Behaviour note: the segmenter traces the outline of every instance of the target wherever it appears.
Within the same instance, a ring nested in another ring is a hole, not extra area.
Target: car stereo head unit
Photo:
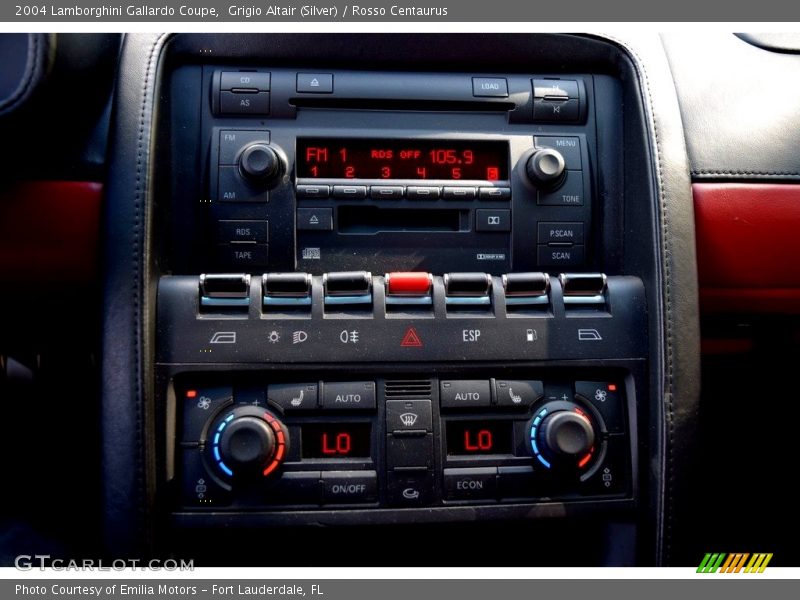
[[[440,180],[446,183],[454,183],[464,180],[474,180],[478,182],[508,182],[508,144],[504,142],[426,139],[332,139],[298,138],[296,158],[298,184],[304,183],[307,178],[318,184],[328,180],[345,180],[362,179],[383,181],[424,180]]]
[[[367,73],[345,71],[310,73],[281,69],[247,71],[208,67],[210,164],[208,213],[213,237],[214,268],[230,270],[298,270],[318,274],[333,270],[412,271],[446,272],[454,269],[498,274],[538,269],[593,267],[589,251],[593,188],[591,169],[595,130],[587,76],[547,78],[530,75]]]

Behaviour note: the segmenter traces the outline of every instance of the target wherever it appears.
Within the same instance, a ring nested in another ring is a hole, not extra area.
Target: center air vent
[[[430,399],[432,386],[431,381],[427,380],[387,380],[385,383],[385,397],[388,399]]]

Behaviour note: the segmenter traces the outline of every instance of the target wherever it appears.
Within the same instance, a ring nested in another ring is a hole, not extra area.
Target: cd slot
[[[469,231],[469,209],[428,209],[423,212],[413,209],[384,208],[373,206],[340,206],[337,210],[338,233],[349,234],[373,234],[389,232],[456,232]]]
[[[378,110],[405,111],[414,110],[460,112],[506,112],[514,110],[516,106],[513,102],[438,100],[422,99],[418,100],[408,99],[366,98],[343,98],[321,97],[319,98],[294,98],[290,100],[290,104],[298,108],[342,109],[359,110]]]

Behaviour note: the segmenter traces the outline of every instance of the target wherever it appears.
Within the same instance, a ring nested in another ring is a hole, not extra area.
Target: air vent
[[[385,395],[387,399],[430,399],[431,395],[432,385],[430,380],[387,380],[385,383]]]

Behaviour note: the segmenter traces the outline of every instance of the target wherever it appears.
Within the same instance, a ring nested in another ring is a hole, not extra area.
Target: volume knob
[[[529,158],[526,164],[526,173],[531,182],[539,188],[548,189],[554,189],[562,183],[566,172],[566,164],[564,158],[561,153],[556,150],[548,148],[544,148],[535,151]]]
[[[241,153],[239,159],[239,169],[243,176],[249,179],[256,180],[267,180],[273,178],[279,173],[280,167],[280,160],[276,152],[266,144],[262,143],[254,143],[247,146]]]

